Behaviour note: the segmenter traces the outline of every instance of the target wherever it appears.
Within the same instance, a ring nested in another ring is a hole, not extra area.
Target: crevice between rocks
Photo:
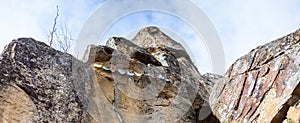
[[[238,107],[240,103],[243,93],[245,86],[245,84],[247,80],[248,76],[247,75],[244,79],[243,84],[241,91],[239,95],[239,98],[237,103],[234,108],[236,110],[238,110]],[[237,115],[237,117],[238,117],[238,116]]]
[[[124,122],[121,115],[118,110],[116,106],[115,105],[115,101],[112,102],[113,109],[120,122],[120,123],[124,123]]]
[[[256,106],[254,110],[251,111],[249,116],[252,116],[260,106],[263,100],[265,99],[266,95],[271,89],[279,75],[280,71],[281,70],[278,70],[274,79],[272,82],[271,86],[266,90],[262,96],[263,97],[258,100],[260,103]]]
[[[300,84],[298,84],[294,91],[293,90],[292,96],[284,105],[283,103],[283,107],[282,107],[271,121],[271,123],[282,123],[286,118],[287,120],[287,112],[288,112],[290,107],[296,104],[297,102],[300,98]]]
[[[124,123],[124,121],[121,114],[119,112],[117,107],[115,103],[116,99],[116,89],[114,85],[114,97],[112,98],[114,98],[112,102],[112,104],[113,110],[115,114],[118,118],[120,122],[120,123]]]

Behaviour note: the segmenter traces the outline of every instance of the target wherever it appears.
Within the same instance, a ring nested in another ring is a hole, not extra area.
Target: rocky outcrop
[[[212,73],[201,75],[182,46],[167,36],[156,27],[148,27],[143,29],[131,40],[119,37],[114,37],[108,40],[105,46],[90,45],[86,51],[85,62],[80,61],[68,54],[57,51],[43,43],[30,38],[22,38],[12,41],[5,49],[0,58],[0,122],[76,122],[109,123],[161,122],[196,123],[241,122],[271,122],[276,123],[283,122],[287,123],[300,122],[300,71],[300,29],[289,35],[259,47],[239,59],[232,65],[224,76],[217,75]]]
[[[155,30],[157,34],[166,36],[155,27],[149,27],[142,30],[137,35],[133,42],[123,38],[114,37],[108,40],[105,46],[88,46],[90,47],[86,54],[88,63],[95,71],[99,83],[103,86],[102,91],[106,94],[106,98],[112,103],[115,108],[115,112],[119,117],[120,122],[180,122],[184,123],[189,122],[206,122],[210,121],[217,122],[216,118],[212,115],[210,111],[199,113],[199,112],[204,106],[208,107],[208,97],[211,85],[207,84],[205,79],[200,75],[197,69],[192,63],[189,57],[181,45],[177,43],[168,37],[165,37],[164,40],[159,40],[151,41],[155,38],[145,37],[150,35],[143,35],[145,30]],[[111,56],[110,59],[103,60],[105,56]],[[206,115],[201,119],[199,119],[199,115]],[[162,42],[169,41],[168,46]],[[108,51],[104,49],[111,49]],[[137,42],[143,42],[142,44]],[[161,45],[156,45],[157,43]]]
[[[210,122],[218,122],[209,109],[208,100],[212,85],[209,80],[214,80],[215,78],[210,76],[204,78],[193,64],[182,46],[164,34],[157,27],[148,27],[139,32],[134,41],[132,41],[122,38],[115,37],[108,40],[106,46],[98,46],[90,45],[86,52],[86,59],[85,64],[68,54],[57,51],[43,43],[30,38],[22,38],[12,41],[5,49],[0,58],[0,118],[1,122],[84,122],[105,123],[164,122],[195,123]]]
[[[117,117],[112,111],[112,107],[102,100],[106,97],[101,97],[101,91],[98,84],[94,80],[93,70],[87,65],[76,59],[70,55],[57,51],[43,43],[30,38],[20,38],[20,39],[12,41],[5,49],[0,58],[0,107],[0,122],[64,122],[103,122],[105,121],[118,122]],[[106,108],[97,108],[103,106]],[[105,120],[109,118],[111,120]]]
[[[292,122],[300,122],[299,117],[299,108],[300,90],[300,30],[297,31],[279,39],[262,46],[258,47],[239,59],[232,65],[224,76],[217,82],[210,98],[210,104],[213,112],[221,122],[270,122],[277,123],[294,121]]]
[[[192,62],[192,61],[190,57],[187,53],[183,46],[169,37],[161,31],[160,30],[159,28],[155,27],[148,27],[139,31],[136,36],[132,39],[132,42],[141,47],[146,49],[153,54],[156,58],[160,59],[161,56],[163,56],[163,54],[159,54],[159,53],[168,51],[169,52],[177,58],[179,58],[183,57],[189,61],[191,64]]]

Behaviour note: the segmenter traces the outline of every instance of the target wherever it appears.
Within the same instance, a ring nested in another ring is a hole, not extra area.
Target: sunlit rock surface
[[[55,50],[44,43],[35,40],[31,38],[22,38],[12,41],[5,49],[0,58],[0,122],[83,122],[106,123],[117,123],[162,122],[171,123],[175,122],[184,123],[218,122],[209,109],[208,98],[212,87],[207,78],[202,77],[192,62],[182,46],[164,34],[157,27],[149,27],[142,30],[133,41],[122,38],[114,37],[107,41],[107,46],[100,46],[90,45],[87,49],[84,63],[80,61],[68,54]],[[155,30],[154,38],[150,39],[148,35],[144,35],[144,30]],[[147,41],[152,44],[156,44],[148,47]],[[144,42],[142,45],[137,42]]]
[[[79,122],[94,121],[88,111],[90,107],[95,105],[91,100],[93,92],[90,90],[94,87],[91,74],[93,71],[86,65],[70,55],[57,51],[43,43],[30,38],[23,38],[13,41],[6,47],[0,58],[0,89],[1,93],[0,100],[0,117],[1,122]]]
[[[108,40],[105,46],[90,45],[85,52],[85,58],[83,62],[68,54],[55,50],[43,43],[30,38],[21,38],[13,41],[5,48],[0,57],[0,122],[69,122],[114,123],[138,123],[142,122],[151,123],[191,123],[250,122],[297,123],[300,119],[300,89],[299,85],[300,79],[300,30],[262,46],[258,47],[236,61],[228,70],[224,76],[209,73],[201,75],[182,46],[155,27],[148,27],[141,30],[132,40],[119,37],[113,37]]]
[[[299,103],[300,75],[300,30],[297,31],[267,44],[256,48],[246,55],[237,60],[229,69],[225,75],[216,85],[210,98],[210,104],[213,110],[213,112],[221,122],[267,122],[280,123],[285,120],[299,122],[299,110],[296,108]]]
[[[106,46],[89,46],[90,50],[86,52],[86,56],[89,56],[87,62],[94,70],[97,76],[98,82],[103,86],[102,90],[106,96],[108,101],[113,104],[115,113],[119,116],[120,122],[147,122],[151,123],[156,122],[179,122],[184,123],[188,122],[192,123],[197,122],[218,122],[218,120],[212,115],[210,111],[203,112],[199,114],[199,112],[204,105],[209,108],[208,101],[209,93],[211,85],[206,83],[206,79],[201,76],[197,69],[192,63],[189,57],[182,46],[164,34],[157,27],[149,27],[142,30],[137,34],[136,38],[132,41],[123,38],[115,37],[111,38],[107,41]],[[164,38],[149,39],[148,35],[144,35],[144,30],[155,30],[155,36],[159,36]],[[110,59],[102,60],[105,56],[110,56]],[[202,115],[204,117],[199,119],[199,115]],[[165,41],[169,41],[166,45]],[[144,42],[141,44],[137,42]]]

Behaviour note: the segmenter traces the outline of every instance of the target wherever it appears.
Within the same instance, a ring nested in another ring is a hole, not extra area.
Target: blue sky
[[[221,39],[224,48],[227,67],[237,59],[251,50],[256,47],[264,44],[294,31],[300,27],[300,15],[299,11],[300,0],[253,0],[249,1],[229,0],[225,1],[219,0],[211,0],[207,1],[201,0],[190,0],[205,12],[215,27]],[[0,1],[0,13],[1,17],[0,30],[0,50],[13,39],[21,37],[32,37],[38,40],[46,41],[48,32],[53,23],[56,10],[55,6],[58,5],[60,9],[60,21],[67,24],[75,40],[85,22],[92,13],[107,0],[91,0],[87,1],[83,0],[53,0],[49,1],[31,0],[26,0],[22,1],[16,0]],[[176,17],[163,13],[151,11],[146,11],[129,15],[117,21],[99,41],[103,42],[108,38],[112,36],[119,36],[126,37],[130,39],[137,30],[143,27],[151,25],[155,25],[160,27],[174,37],[180,37],[186,48],[192,56],[199,69],[202,73],[208,72],[212,72],[211,62],[206,47],[188,24]],[[189,12],[190,16],[197,16],[197,13]],[[111,7],[113,9],[119,9]]]

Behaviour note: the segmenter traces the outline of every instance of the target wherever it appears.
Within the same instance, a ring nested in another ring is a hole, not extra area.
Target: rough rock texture
[[[150,52],[157,58],[160,58],[158,57],[164,54],[158,54],[161,52],[165,52],[165,49],[177,58],[183,57],[189,61],[191,63],[193,62],[185,50],[182,45],[172,39],[162,32],[161,32],[159,28],[155,27],[147,27],[138,32],[137,34],[132,40],[135,44],[143,48],[145,48]]]
[[[115,113],[119,118],[120,122],[126,122],[130,123],[139,122],[147,122],[151,123],[156,122],[174,122],[189,123],[214,122],[218,122],[218,120],[212,115],[210,111],[199,113],[204,106],[209,108],[207,101],[209,96],[210,84],[207,84],[206,79],[201,76],[196,68],[192,63],[189,57],[181,45],[166,36],[155,27],[149,27],[140,31],[137,35],[133,42],[126,39],[114,37],[108,40],[105,46],[89,46],[89,50],[86,52],[87,62],[95,71],[98,81],[103,86],[102,90],[108,100],[113,104]],[[171,81],[169,82],[157,78],[153,78],[145,75],[139,76],[136,74],[133,76],[124,75],[117,72],[117,70],[125,70],[140,73],[148,74],[157,76],[161,75]],[[155,36],[145,34],[150,30],[155,30]],[[160,35],[165,38],[152,41],[154,37]],[[107,66],[111,70],[104,70],[102,66]],[[168,44],[164,44],[165,40],[169,42]],[[199,119],[199,115],[203,115],[201,119]]]
[[[300,121],[300,30],[270,43],[258,47],[239,59],[232,65],[223,77],[212,73],[201,75],[182,46],[163,33],[157,27],[148,27],[143,29],[131,40],[115,37],[108,40],[106,46],[98,46],[90,45],[86,51],[85,63],[78,60],[72,56],[55,50],[43,43],[30,38],[22,38],[12,41],[5,49],[0,58],[0,122],[80,122],[103,123],[137,123],[142,122],[151,123],[155,122],[164,123],[209,123],[228,122],[249,122],[296,123]]]
[[[205,78],[205,84],[208,86],[206,86],[209,92],[212,92],[212,89],[216,83],[218,83],[223,77],[223,76],[211,73],[205,73],[207,74],[203,74],[204,80]]]
[[[291,106],[288,110],[286,118],[284,121],[284,123],[296,123],[300,122],[300,102],[299,99],[297,103],[294,104],[296,105]]]
[[[104,108],[100,110],[97,107],[105,106],[105,104],[101,103],[105,96],[101,97],[101,91],[98,84],[94,82],[93,70],[83,63],[71,56],[55,50],[43,43],[30,38],[22,38],[13,41],[6,47],[0,58],[0,107],[0,122],[80,122],[103,122],[106,116],[117,119],[115,115]],[[113,122],[118,122],[118,120],[109,120]],[[106,113],[105,117],[100,115],[105,113]]]
[[[139,32],[134,41],[116,37],[109,39],[106,46],[90,45],[86,51],[85,64],[70,55],[57,51],[43,43],[30,38],[22,38],[12,41],[5,49],[0,58],[0,122],[81,122],[104,123],[127,123],[152,122],[171,123],[175,122],[184,123],[194,123],[219,122],[211,113],[208,100],[212,85],[209,80],[214,80],[215,78],[211,76],[205,77],[201,76],[197,69],[192,63],[184,48],[179,44],[164,34],[155,27],[148,27]]]
[[[284,121],[287,122],[299,122],[299,110],[298,108],[300,96],[300,30],[297,31],[279,39],[262,46],[258,47],[236,61],[229,69],[222,79],[216,85],[210,99],[210,104],[214,114],[216,115],[221,122],[267,122],[280,123]]]

